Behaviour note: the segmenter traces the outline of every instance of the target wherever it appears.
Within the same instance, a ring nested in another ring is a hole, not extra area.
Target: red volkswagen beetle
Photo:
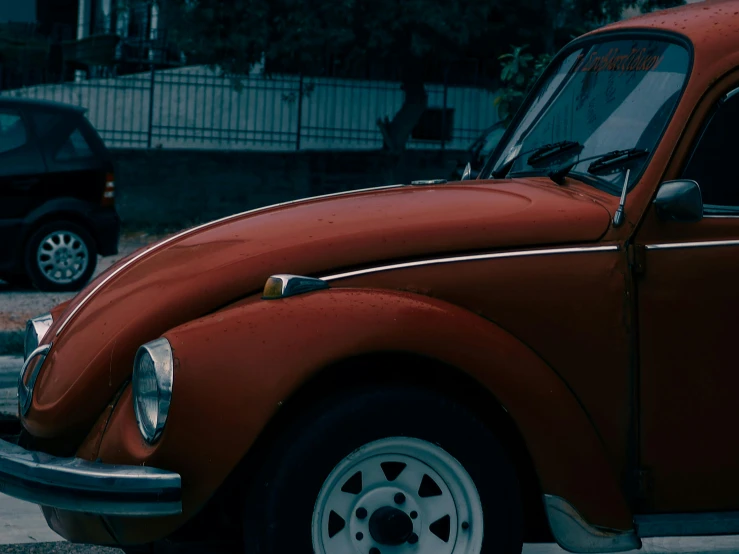
[[[623,22],[576,39],[557,55],[475,180],[386,187],[262,208],[194,228],[137,252],[91,282],[75,299],[30,322],[19,390],[22,435],[0,443],[0,491],[40,504],[51,528],[72,541],[122,546],[129,553],[175,544],[213,553],[217,546],[251,553],[480,554],[520,552],[523,542],[548,534],[572,552],[612,552],[639,548],[642,537],[739,533],[739,441],[734,440],[739,382],[735,347],[739,306],[739,200],[733,139],[739,120],[739,0],[692,5]]]

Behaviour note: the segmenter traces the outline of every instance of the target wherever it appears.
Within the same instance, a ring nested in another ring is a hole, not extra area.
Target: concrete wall
[[[113,150],[116,173],[117,205],[119,214],[127,228],[152,227],[156,228],[181,227],[211,220],[261,206],[312,196],[353,189],[407,182],[418,179],[448,178],[464,153],[448,151],[442,156],[439,152],[409,151],[400,160],[381,152],[303,152],[281,153],[145,150]]]

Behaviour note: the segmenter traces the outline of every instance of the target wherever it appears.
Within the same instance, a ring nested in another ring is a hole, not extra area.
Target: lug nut
[[[396,504],[402,504],[404,503],[406,499],[404,494],[402,493],[396,493],[394,497],[394,500]]]
[[[369,552],[369,554],[381,554],[380,550],[378,548],[374,547],[372,547]]]
[[[418,517],[418,513],[415,511],[411,511],[410,514],[411,519],[416,519]]]
[[[407,542],[410,544],[415,544],[417,543],[419,539],[417,534],[415,533],[413,533],[408,537]]]
[[[356,539],[358,540],[362,540],[363,538],[363,533],[361,532],[357,532],[356,535]]]
[[[363,519],[367,517],[367,511],[365,508],[361,507],[356,510],[356,515],[358,519]]]
[[[467,530],[469,527],[469,523],[465,521],[465,522],[462,523],[461,526],[463,530]]]

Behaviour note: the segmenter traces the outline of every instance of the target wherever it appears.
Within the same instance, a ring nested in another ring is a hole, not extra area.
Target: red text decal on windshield
[[[591,52],[587,59],[581,54],[578,59],[579,66],[577,71],[584,72],[597,72],[610,71],[627,72],[650,71],[656,69],[664,58],[664,55],[650,55],[645,48],[639,49],[633,48],[630,54],[620,54],[619,48],[611,48],[606,55],[599,55],[597,51]]]

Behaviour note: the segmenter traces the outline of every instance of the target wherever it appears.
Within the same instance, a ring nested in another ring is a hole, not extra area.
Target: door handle
[[[37,178],[28,178],[26,179],[17,179],[12,182],[13,186],[20,189],[27,189],[39,183],[41,179]]]

